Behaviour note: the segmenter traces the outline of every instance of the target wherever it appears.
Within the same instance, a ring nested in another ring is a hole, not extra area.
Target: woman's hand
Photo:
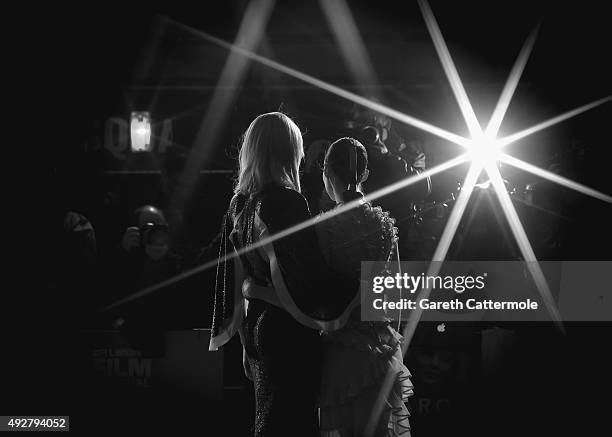
[[[252,371],[246,352],[246,351],[243,347],[243,366],[245,374],[246,377],[251,381],[253,381],[252,372]]]
[[[122,242],[121,246],[124,251],[128,252],[134,248],[140,247],[141,242],[141,238],[140,229],[137,227],[128,227],[125,232],[122,238]]]
[[[242,290],[242,293],[245,298],[254,299],[258,299],[282,308],[282,306],[274,288],[271,286],[260,286],[255,284],[252,278],[248,277],[244,279]]]

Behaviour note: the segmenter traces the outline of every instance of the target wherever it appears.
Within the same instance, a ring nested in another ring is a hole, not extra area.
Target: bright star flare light
[[[468,155],[471,161],[480,169],[485,168],[490,165],[496,165],[501,157],[501,148],[499,142],[492,136],[480,132],[468,145]]]
[[[497,166],[500,155],[501,144],[495,137],[528,58],[535,39],[535,30],[523,48],[506,83],[487,128],[483,131],[474,111],[431,9],[425,0],[419,0],[419,5],[439,58],[468,127],[471,139],[466,145],[471,163],[466,179],[464,201],[456,204],[446,225],[441,239],[438,244],[429,270],[439,270],[438,263],[444,260],[464,212],[475,183],[483,168],[494,183],[495,192],[500,199],[503,210],[527,264],[538,264],[517,214],[507,193]],[[539,266],[535,269],[530,267],[530,272],[553,320],[560,324],[559,314],[550,297],[550,291]],[[403,351],[408,347],[421,316],[421,311],[415,311],[411,316],[404,330],[404,336],[407,340]],[[430,291],[425,289],[423,293],[426,298]]]

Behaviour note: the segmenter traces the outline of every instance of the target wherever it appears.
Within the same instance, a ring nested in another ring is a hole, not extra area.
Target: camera
[[[166,242],[168,238],[168,226],[164,224],[158,224],[149,222],[140,227],[141,241],[141,246],[145,247],[144,246],[148,244],[158,244],[161,242]]]

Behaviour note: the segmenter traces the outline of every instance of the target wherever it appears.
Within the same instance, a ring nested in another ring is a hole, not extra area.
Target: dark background
[[[248,2],[225,2],[195,6],[121,5],[102,4],[43,10],[18,21],[22,27],[17,47],[29,80],[26,101],[29,129],[21,130],[19,145],[35,142],[24,162],[37,177],[29,179],[33,192],[20,198],[32,208],[34,242],[18,252],[25,268],[22,278],[42,276],[42,285],[21,279],[13,291],[21,305],[13,308],[5,349],[7,356],[3,379],[8,395],[3,397],[3,414],[70,414],[74,422],[114,430],[123,422],[136,428],[152,415],[170,428],[178,423],[186,430],[210,431],[220,417],[237,417],[236,433],[248,428],[253,409],[248,389],[225,393],[223,401],[210,402],[203,396],[192,398],[173,388],[142,393],[120,386],[110,388],[90,375],[88,357],[80,352],[85,341],[70,316],[81,309],[46,299],[44,284],[54,252],[45,239],[54,207],[70,207],[84,213],[94,224],[102,258],[116,246],[134,208],[149,201],[167,209],[172,203],[160,175],[109,175],[108,170],[150,168],[163,170],[167,182],[183,168],[228,53],[166,22],[164,16],[232,42]],[[611,29],[605,5],[600,2],[430,2],[477,115],[486,122],[524,40],[537,23],[542,23],[538,38],[502,127],[502,133],[510,133],[610,94],[612,70],[609,60]],[[585,432],[605,423],[605,386],[610,382],[607,352],[611,330],[608,323],[569,323],[566,336],[543,324],[513,326],[521,341],[491,390],[467,387],[465,407],[444,432],[481,431],[485,433]],[[372,86],[389,106],[460,134],[468,134],[416,3],[383,1],[349,3],[379,81]],[[333,136],[352,104],[253,62],[235,95],[201,170],[235,170],[235,145],[255,114],[280,109],[292,116],[305,133],[304,143]],[[317,2],[278,1],[270,18],[260,53],[340,87],[358,91]],[[509,150],[513,155],[542,167],[565,160],[567,176],[606,193],[612,193],[609,165],[611,107],[609,103],[521,141]],[[102,150],[88,148],[102,137],[104,121],[110,117],[127,117],[132,109],[149,108],[157,119],[173,118],[175,148],[156,162],[129,160],[120,163]],[[563,250],[554,255],[563,260],[609,260],[611,206],[558,188],[555,195],[564,199],[564,212],[572,219],[560,227]],[[216,235],[232,189],[231,174],[201,174],[194,183],[195,196],[184,206],[180,241],[195,248],[207,245]],[[159,297],[162,305],[173,304],[167,329],[208,328],[213,277],[204,274]],[[405,138],[423,141],[430,167],[456,154],[459,148],[408,126],[397,125]],[[225,385],[249,387],[237,363],[238,344],[226,353]],[[443,199],[463,177],[466,169],[460,167],[434,179],[434,198]],[[504,176],[518,186],[538,179],[507,168]],[[583,149],[583,160],[575,159],[576,144]],[[427,435],[415,424],[414,435]]]

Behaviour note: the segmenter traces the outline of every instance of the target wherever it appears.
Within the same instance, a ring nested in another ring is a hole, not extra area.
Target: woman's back
[[[317,224],[317,233],[319,244],[328,264],[335,270],[340,272],[349,277],[356,279],[360,278],[361,261],[388,261],[392,258],[397,240],[397,229],[394,225],[395,221],[387,212],[383,212],[380,207],[373,207],[368,203],[363,203],[357,207],[328,219]]]
[[[247,314],[240,332],[254,381],[256,407],[255,436],[282,436],[301,423],[296,435],[308,436],[317,434],[316,405],[314,401],[318,394],[317,387],[320,382],[320,339],[317,331],[305,327],[294,320],[286,311],[260,300],[252,299],[249,303]],[[292,190],[272,184],[254,196],[236,195],[232,200],[229,213],[234,225],[230,237],[235,249],[240,250],[259,241],[261,229],[256,223],[259,219],[273,232],[290,227],[308,216],[308,212],[300,203],[300,194]],[[264,285],[271,283],[270,263],[260,248],[241,254],[241,263],[246,275],[259,284]],[[289,241],[279,241],[274,244],[279,257],[288,272],[294,273],[305,267],[302,263],[307,262],[308,254],[296,253],[291,243],[304,236],[292,236]],[[308,290],[294,288],[296,299],[308,307]],[[290,209],[285,208],[289,203]]]
[[[361,435],[367,426],[385,377],[390,372],[397,377],[387,399],[394,409],[385,408],[375,426],[375,435],[391,435],[398,434],[408,426],[408,414],[403,402],[413,393],[408,370],[403,364],[400,349],[401,336],[386,322],[361,322],[360,307],[356,307],[345,327],[338,330],[323,333],[323,369],[320,400],[321,416],[321,427],[324,435],[335,436],[346,436]],[[364,203],[355,208],[317,223],[317,234],[324,257],[332,268],[350,277],[359,278],[362,261],[390,261],[394,259],[397,241],[397,230],[394,226],[395,220],[380,208]]]

